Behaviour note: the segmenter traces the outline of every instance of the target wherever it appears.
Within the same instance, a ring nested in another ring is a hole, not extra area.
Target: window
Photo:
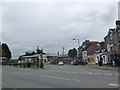
[[[112,33],[109,35],[112,36]]]
[[[110,40],[113,40],[113,37],[110,37]]]
[[[111,32],[110,36],[110,40],[113,40],[113,34]]]
[[[120,28],[118,31],[118,37],[120,37]]]
[[[84,48],[87,46],[83,45],[83,49]]]
[[[113,47],[111,47],[111,51],[113,51],[114,53],[115,49],[114,47]]]
[[[118,46],[120,46],[120,41],[118,41]]]
[[[120,29],[119,28],[118,33],[120,33]]]
[[[111,51],[115,51],[114,44],[110,44],[110,47]]]

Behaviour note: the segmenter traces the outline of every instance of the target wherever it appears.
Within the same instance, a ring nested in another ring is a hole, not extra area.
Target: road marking
[[[30,75],[28,73],[24,73],[18,72],[12,72],[10,73],[17,74],[28,75]]]
[[[118,86],[116,87],[120,86],[120,85],[116,84],[109,83],[109,85],[114,86]]]
[[[110,73],[105,73],[105,75],[113,75]]]
[[[68,71],[65,73],[73,73],[69,71]]]
[[[66,73],[79,74],[83,74],[96,75],[107,75],[112,76],[113,74],[111,73],[96,73],[87,71],[83,72],[73,72],[69,71],[65,72],[66,71],[62,72],[64,71],[57,71],[49,70],[51,71],[48,70],[47,72],[55,72],[62,73]],[[114,74],[116,76],[118,76],[117,72],[116,74]]]
[[[9,88],[7,84],[3,82],[2,83],[2,87],[4,88],[8,87],[6,88]],[[10,88],[13,90],[18,90],[14,87]],[[4,85],[4,86],[3,87],[3,85]]]
[[[115,74],[115,76],[118,76],[118,74]]]
[[[31,70],[33,69],[27,68],[18,68],[16,69],[27,70]]]
[[[86,73],[84,72],[78,72],[81,74]]]
[[[75,74],[79,72],[71,72]]]
[[[59,79],[64,80],[68,80],[77,81],[81,81],[77,79],[72,79],[59,77],[47,76],[41,76],[43,77],[47,78],[45,77],[50,78]]]
[[[92,72],[88,72],[87,74],[94,74]]]
[[[3,82],[2,81],[2,85],[7,86],[7,84]]]
[[[94,73],[94,75],[102,75],[102,73]]]

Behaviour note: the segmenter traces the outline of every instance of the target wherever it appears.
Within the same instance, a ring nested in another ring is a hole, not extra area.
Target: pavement
[[[100,66],[95,64],[89,64],[84,67],[95,69],[99,69],[106,70],[116,71],[120,71],[120,67],[116,67],[107,65]]]
[[[89,64],[85,65],[77,65],[78,67],[82,67],[94,69],[98,69],[105,70],[116,71],[120,71],[120,67],[111,66],[107,65],[100,66],[95,64]],[[21,68],[17,67],[17,68],[22,69],[50,69],[52,65],[53,66],[55,65],[50,64],[46,64],[45,63],[44,68],[32,68],[34,67],[28,68]],[[75,66],[73,65],[67,64],[69,65],[67,66]]]

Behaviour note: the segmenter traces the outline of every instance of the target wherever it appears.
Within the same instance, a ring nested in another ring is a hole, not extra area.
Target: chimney
[[[115,22],[116,26],[116,28],[119,28],[120,26],[120,20],[116,20],[116,24]]]
[[[85,42],[89,42],[89,40],[85,40]]]
[[[116,25],[120,25],[120,20],[116,20]]]

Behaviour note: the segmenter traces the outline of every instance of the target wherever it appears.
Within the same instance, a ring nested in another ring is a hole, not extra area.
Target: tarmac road
[[[117,88],[120,86],[118,83],[118,72],[114,71],[109,71],[94,69],[87,68],[85,67],[81,67],[69,65],[65,65],[60,67],[61,66],[55,65],[46,65],[46,68],[44,69],[30,69],[16,68],[7,66],[3,66],[2,69],[2,82],[3,88],[38,88]]]

